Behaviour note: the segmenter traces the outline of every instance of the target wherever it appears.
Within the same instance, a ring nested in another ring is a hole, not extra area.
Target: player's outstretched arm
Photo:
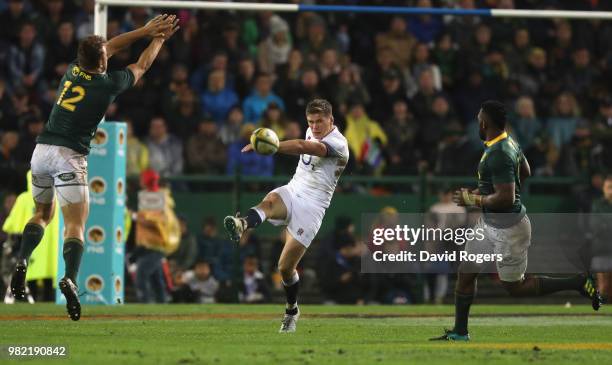
[[[279,143],[279,148],[277,152],[285,154],[296,155],[306,154],[321,157],[326,157],[328,153],[327,146],[322,143],[314,141],[308,141],[301,139],[297,139],[293,140],[283,141]],[[250,143],[242,148],[241,153],[249,152],[254,150],[252,145]]]
[[[136,41],[145,37],[162,37],[173,29],[173,24],[174,18],[165,14],[154,17],[143,26],[135,30],[121,34],[109,40],[106,45],[107,51],[107,57],[111,57],[112,55],[129,46]]]
[[[328,153],[327,146],[323,143],[316,141],[309,141],[301,139],[297,139],[293,140],[284,141],[280,142],[278,152],[280,153],[294,155],[299,155],[303,154],[321,157],[326,157]]]
[[[136,63],[126,66],[134,74],[134,84],[138,81],[151,66],[158,54],[164,42],[174,34],[179,29],[178,25],[178,20],[175,20],[175,16],[172,15],[167,18],[171,20],[172,28],[162,36],[156,37],[152,40],[148,47],[143,51]]]

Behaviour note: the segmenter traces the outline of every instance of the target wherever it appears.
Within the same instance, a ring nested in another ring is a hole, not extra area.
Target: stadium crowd
[[[475,17],[364,15],[325,13],[275,14],[267,11],[252,13],[178,10],[182,30],[163,49],[149,72],[110,106],[105,120],[128,122],[128,174],[136,176],[151,168],[162,177],[185,174],[234,174],[238,167],[243,175],[292,175],[297,161],[290,157],[239,153],[253,130],[260,125],[274,129],[281,139],[301,138],[307,128],[303,109],[309,100],[319,96],[333,101],[335,122],[349,141],[351,157],[345,174],[376,175],[413,175],[424,172],[446,176],[473,175],[482,150],[475,118],[482,100],[501,99],[510,111],[510,130],[524,150],[536,176],[582,176],[600,190],[612,160],[612,23],[601,21],[490,19]],[[79,39],[93,32],[93,0],[0,0],[0,191],[14,193],[25,191],[25,176],[34,146],[54,103],[60,79],[75,57]],[[229,278],[220,260],[232,260],[230,253],[201,251],[224,245],[200,244],[217,238],[215,222],[207,221],[198,240],[183,227],[185,242],[171,260],[175,269],[175,300],[208,302]],[[344,290],[363,286],[352,263],[358,254],[348,222],[339,222],[336,233],[344,244],[330,244],[327,258],[337,258],[321,268],[321,275],[336,278],[337,285],[322,289],[331,295],[354,295],[358,290]],[[417,0],[397,1],[395,5],[462,7],[537,8],[612,10],[612,3],[604,1],[467,0],[453,1]],[[261,301],[269,297],[269,289],[262,280],[256,251],[242,256],[244,279],[241,292],[245,301]],[[153,13],[145,8],[111,8],[107,38],[144,25]],[[121,68],[134,61],[147,44],[144,40],[109,59],[109,69]],[[334,300],[352,302],[369,297],[366,292],[358,298],[342,297]],[[8,213],[14,195],[7,195],[2,214]],[[388,1],[374,0],[358,4],[389,5]],[[397,287],[403,286],[405,277],[397,277]]]

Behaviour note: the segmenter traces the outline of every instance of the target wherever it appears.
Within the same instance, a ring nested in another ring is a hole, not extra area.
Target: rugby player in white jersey
[[[330,203],[338,180],[348,161],[349,151],[347,141],[334,124],[331,105],[327,100],[314,99],[306,106],[306,116],[308,127],[305,138],[280,142],[278,153],[299,155],[300,159],[294,175],[288,184],[275,189],[266,195],[260,203],[249,210],[247,217],[229,216],[225,218],[224,225],[233,240],[238,241],[246,229],[258,227],[266,219],[275,225],[287,225],[286,241],[278,262],[278,268],[281,275],[286,295],[286,308],[279,333],[295,332],[300,312],[297,305],[297,297],[299,285],[299,278],[296,267],[319,230],[326,210]],[[243,148],[242,153],[254,150],[250,144]]]

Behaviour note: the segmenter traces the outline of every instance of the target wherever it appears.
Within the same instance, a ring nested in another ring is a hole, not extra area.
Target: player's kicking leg
[[[240,217],[239,213],[235,216],[226,216],[224,220],[224,226],[231,239],[238,243],[244,231],[250,228],[255,228],[268,219],[284,221],[287,217],[287,209],[279,194],[271,191],[258,205],[250,209],[245,217]]]
[[[22,236],[21,245],[17,258],[15,269],[12,275],[10,287],[13,297],[18,301],[27,301],[26,286],[26,277],[28,261],[32,253],[41,241],[44,234],[44,230],[50,221],[54,214],[55,205],[52,197],[50,203],[45,203],[35,202],[35,212],[33,216],[28,222],[24,228]],[[51,195],[52,196],[53,191],[51,186]]]

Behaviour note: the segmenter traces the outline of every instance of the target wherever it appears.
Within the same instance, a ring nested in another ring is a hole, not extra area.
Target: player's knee
[[[280,274],[283,279],[283,280],[287,280],[291,279],[295,270],[295,266],[290,264],[285,260],[280,259],[278,263],[278,269]]]
[[[84,235],[84,227],[80,224],[70,223],[66,223],[65,226],[65,237],[70,237],[83,239]]]

